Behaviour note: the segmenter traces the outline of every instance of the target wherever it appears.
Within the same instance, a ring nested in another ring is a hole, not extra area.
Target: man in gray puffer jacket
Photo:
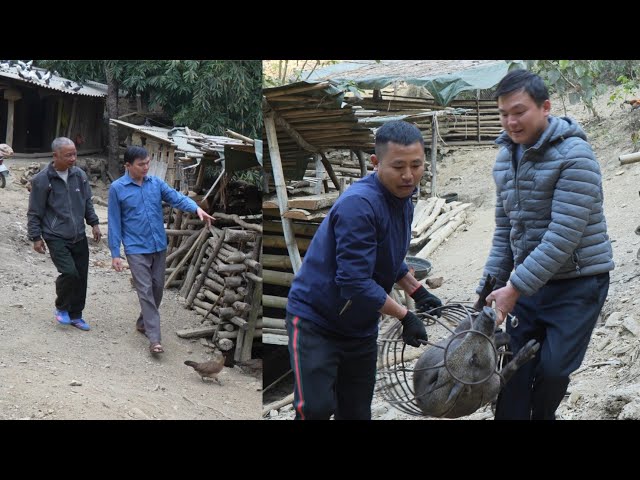
[[[535,339],[542,345],[535,359],[521,367],[501,391],[496,406],[495,419],[554,419],[556,410],[567,390],[570,374],[578,368],[583,360],[596,322],[608,292],[610,272],[614,267],[603,209],[603,196],[600,167],[582,129],[572,118],[551,116],[548,91],[541,78],[525,70],[515,70],[506,75],[498,85],[496,93],[503,132],[496,141],[501,147],[493,171],[497,194],[493,242],[483,275],[491,274],[497,278],[499,288],[487,297],[488,306],[495,301],[499,325],[510,312],[518,318],[518,324],[514,326],[508,322],[506,328],[511,337],[511,347],[514,353],[531,339]]]

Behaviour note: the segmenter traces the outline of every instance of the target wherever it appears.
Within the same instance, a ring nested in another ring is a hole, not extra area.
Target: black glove
[[[424,286],[420,286],[414,293],[410,295],[414,299],[415,303],[416,310],[421,313],[428,313],[431,309],[442,306],[442,302],[439,298],[427,291],[427,290]],[[436,310],[433,314],[438,317],[442,315],[440,310]]]
[[[407,313],[400,321],[403,327],[402,336],[404,342],[409,345],[416,347],[420,346],[418,339],[428,340],[428,339],[425,327],[422,321],[412,312],[408,310]]]

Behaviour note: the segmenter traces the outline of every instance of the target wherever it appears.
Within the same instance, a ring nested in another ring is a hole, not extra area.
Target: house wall
[[[15,102],[13,148],[16,153],[49,153],[51,141],[57,136],[67,136],[76,142],[79,151],[101,149],[105,147],[106,138],[105,133],[106,126],[104,118],[104,98],[83,96],[68,95],[44,88],[25,87],[17,82],[10,86],[20,91],[23,98]],[[6,142],[7,108],[8,102],[2,98],[0,102],[0,142]],[[58,131],[58,116],[59,102],[62,102],[60,126]],[[73,122],[71,118],[73,110],[74,99],[77,99],[76,110]]]

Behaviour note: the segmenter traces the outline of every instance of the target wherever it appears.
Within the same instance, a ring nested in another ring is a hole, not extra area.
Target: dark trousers
[[[294,405],[297,419],[308,420],[327,420],[333,413],[336,420],[371,420],[371,404],[375,382],[377,353],[376,336],[361,338],[344,337],[331,333],[308,320],[287,313],[286,322],[289,339],[290,362],[294,373]]]
[[[507,331],[511,337],[511,348],[514,353],[533,337],[542,345],[535,357],[520,368],[502,390],[497,400],[495,420],[554,420],[556,410],[565,395],[569,382],[569,375],[579,367],[583,360],[594,328],[608,292],[609,284],[609,272],[598,275],[550,282],[531,297],[520,297],[512,313],[518,318],[518,325],[514,328],[507,322]]]
[[[141,312],[136,323],[137,327],[144,326],[146,335],[151,342],[161,342],[160,318],[159,309],[163,296],[165,274],[166,258],[166,250],[149,254],[128,254],[126,255],[134,282],[141,308]]]
[[[88,242],[86,237],[75,243],[58,239],[46,241],[52,260],[60,275],[55,280],[57,297],[55,303],[56,309],[68,312],[71,319],[77,319],[82,318],[82,313],[85,306],[87,285],[89,258]]]

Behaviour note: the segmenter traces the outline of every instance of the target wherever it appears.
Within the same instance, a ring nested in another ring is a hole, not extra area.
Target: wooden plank
[[[326,194],[291,198],[288,203],[289,208],[297,208],[305,210],[319,210],[319,209],[332,206],[338,198],[338,192],[331,192]]]
[[[282,335],[277,335],[269,333],[263,333],[262,336],[262,344],[282,345],[287,346],[288,344],[288,336]]]
[[[319,223],[325,218],[328,213],[329,209],[317,210],[318,211],[311,212],[301,209],[291,209],[283,216],[288,219]]]

